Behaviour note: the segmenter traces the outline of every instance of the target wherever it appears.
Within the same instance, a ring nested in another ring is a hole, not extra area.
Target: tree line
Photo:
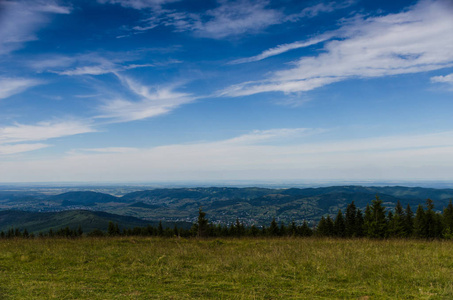
[[[6,232],[0,231],[0,238],[15,238],[56,237],[75,238],[85,236],[97,237],[108,236],[149,236],[172,237],[176,236],[185,237],[236,237],[297,236],[306,237],[311,236],[349,238],[358,238],[362,237],[373,238],[417,238],[436,239],[440,238],[453,239],[453,205],[451,201],[442,213],[434,211],[434,205],[431,199],[426,200],[425,206],[419,204],[414,215],[409,203],[404,209],[399,200],[393,209],[386,209],[381,199],[377,196],[372,202],[366,206],[364,212],[357,208],[353,200],[347,207],[344,214],[340,208],[334,219],[329,215],[323,216],[319,222],[311,227],[307,221],[303,221],[301,225],[297,225],[294,221],[288,224],[282,222],[278,223],[274,218],[268,226],[246,226],[238,219],[230,225],[214,224],[209,222],[205,214],[200,207],[197,221],[189,229],[175,227],[164,228],[161,221],[156,228],[150,225],[143,227],[126,228],[120,229],[117,223],[109,222],[106,232],[98,229],[85,234],[80,226],[75,229],[65,227],[54,232],[52,228],[47,232],[41,232],[36,235],[28,233],[27,229],[22,230],[11,228]]]

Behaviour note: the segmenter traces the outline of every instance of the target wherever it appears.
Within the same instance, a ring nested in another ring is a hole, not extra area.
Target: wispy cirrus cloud
[[[181,1],[182,0],[98,0],[98,3],[105,4],[105,3],[114,4],[118,4],[124,7],[138,9],[138,10],[151,8],[154,9],[159,9],[165,4]]]
[[[51,146],[49,144],[37,143],[31,143],[29,142],[43,141],[80,134],[94,132],[96,131],[89,123],[78,121],[54,121],[50,122],[41,122],[32,125],[16,124],[9,126],[0,127],[0,155],[4,155],[13,154],[37,150]]]
[[[295,22],[303,18],[310,18],[315,17],[322,13],[329,13],[337,10],[346,8],[356,3],[356,0],[349,0],[345,1],[335,1],[326,3],[322,2],[312,6],[304,8],[300,13],[290,15],[285,19],[288,21]]]
[[[247,82],[232,86],[221,92],[224,96],[242,96],[265,92],[279,91],[289,93],[293,92],[308,91],[328,84],[353,78],[368,78],[422,72],[440,69],[453,66],[453,17],[453,4],[445,0],[420,1],[417,5],[402,12],[375,17],[353,19],[338,30],[340,39],[326,42],[322,53],[317,56],[303,57],[293,63],[294,67],[274,72],[266,80]]]
[[[139,120],[157,116],[168,113],[182,105],[192,102],[197,98],[190,94],[175,91],[175,87],[170,85],[168,86],[146,86],[126,76],[115,73],[122,83],[134,96],[134,100],[119,98],[107,101],[99,109],[101,113],[97,118],[102,118],[111,119],[115,122],[125,122]]]
[[[33,151],[49,147],[49,145],[47,144],[38,143],[35,143],[31,144],[25,144],[5,145],[1,145],[0,143],[0,155],[9,155],[21,153],[26,152]]]
[[[94,151],[74,151],[66,156],[44,160],[0,162],[0,181],[53,181],[58,174],[60,180],[72,181],[81,180],[139,181],[168,180],[218,180],[235,178],[237,180],[305,180],[343,178],[354,180],[383,179],[387,180],[440,179],[451,178],[453,142],[453,132],[430,133],[414,135],[372,137],[365,139],[348,139],[340,141],[313,142],[303,136],[296,138],[298,129],[269,129],[269,130],[250,132],[242,136],[252,135],[243,142],[241,135],[235,138],[213,142],[167,145],[150,148],[113,150],[109,148],[101,148]],[[261,139],[254,140],[253,136],[268,135],[265,132],[271,132],[268,140],[273,140],[277,137],[285,137],[298,143],[289,144],[278,141],[272,144],[263,144]],[[299,129],[303,132],[312,129]]]
[[[141,21],[142,25],[134,26],[132,29],[138,32],[150,30],[159,26],[169,26],[174,28],[178,32],[189,31],[193,32],[195,36],[219,39],[246,34],[261,32],[270,26],[287,22],[296,22],[304,18],[310,18],[322,13],[327,13],[335,10],[344,8],[351,5],[354,1],[346,1],[323,3],[316,4],[315,6],[307,7],[299,13],[288,15],[284,13],[283,9],[276,9],[271,7],[271,1],[267,0],[254,0],[218,1],[218,7],[201,12],[193,13],[185,11],[179,11],[172,9],[164,9],[161,7],[174,1],[146,1],[102,0],[101,3],[118,3],[125,7],[129,7],[141,10],[149,10],[149,17]]]
[[[310,39],[306,41],[299,41],[291,43],[279,45],[273,48],[266,50],[259,54],[255,56],[238,59],[232,61],[227,64],[237,64],[253,62],[258,61],[287,52],[291,50],[308,47],[314,45],[324,42],[330,39],[336,35],[328,33],[328,34],[324,34],[320,36]]]
[[[28,66],[39,72],[49,72],[69,76],[94,75],[101,75],[111,73],[124,71],[138,68],[155,67],[159,67],[174,64],[181,63],[181,61],[173,59],[169,59],[161,61],[156,60],[149,63],[135,63],[140,56],[140,54],[132,52],[133,53],[96,53],[96,52],[71,56],[53,55],[34,59],[33,61],[28,62]]]
[[[49,21],[48,14],[69,14],[71,9],[69,7],[60,5],[55,1],[52,0],[30,1],[25,0],[21,1],[11,1],[8,0],[0,2],[0,55],[9,53],[17,49],[21,48],[23,43],[38,39],[35,32]]]
[[[91,125],[85,122],[75,121],[54,121],[52,122],[40,122],[33,125],[17,124],[10,126],[0,127],[0,144],[8,144],[35,141],[40,141],[79,134],[85,133],[96,132]]]
[[[328,131],[325,129],[303,128],[277,128],[279,129],[259,130],[255,130],[246,134],[222,141],[221,143],[230,144],[258,144],[268,142],[274,142],[277,140],[292,138],[300,138],[322,133]]]
[[[0,76],[0,99],[4,99],[14,95],[22,92],[30,88],[38,85],[43,83],[42,81],[34,79],[20,78],[1,78]]]

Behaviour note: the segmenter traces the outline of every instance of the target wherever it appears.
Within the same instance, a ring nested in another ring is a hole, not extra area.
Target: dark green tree
[[[269,235],[274,236],[278,236],[280,234],[278,225],[274,217],[273,220],[271,222],[269,229],[268,228]]]
[[[299,231],[301,236],[308,237],[313,235],[313,231],[309,226],[306,220],[305,219]]]
[[[448,206],[444,209],[443,214],[443,237],[445,238],[452,239],[453,237],[453,207],[452,200],[450,200]]]
[[[346,210],[345,221],[345,235],[346,237],[350,237],[357,236],[357,209],[354,203],[354,201],[353,201],[347,206]]]
[[[407,204],[407,206],[405,210],[404,223],[405,232],[407,237],[411,237],[413,235],[414,227],[414,215],[409,204]]]
[[[338,212],[334,222],[334,235],[338,237],[344,237],[345,235],[345,223],[343,215],[341,209]]]
[[[398,201],[395,207],[395,212],[392,219],[389,222],[388,232],[390,237],[395,237],[400,238],[407,237],[408,235],[406,231],[405,220],[405,215],[404,210],[399,200]]]
[[[365,221],[365,225],[367,229],[366,236],[373,238],[384,238],[386,234],[387,227],[387,223],[385,211],[385,207],[382,205],[382,201],[376,194],[376,199],[372,201],[372,205],[370,207],[370,216]]]
[[[162,237],[163,235],[164,237],[164,229],[162,223],[162,221],[159,221],[158,226],[157,232],[158,236]]]
[[[199,211],[197,223],[198,227],[197,228],[197,236],[200,237],[207,237],[208,235],[208,219],[204,216],[206,216],[206,213],[201,210],[203,209],[199,208]]]
[[[356,225],[355,236],[359,237],[363,237],[364,235],[364,218],[361,210],[359,209],[357,209],[356,220]]]
[[[420,203],[417,208],[414,220],[414,234],[416,237],[425,238],[427,237],[427,228],[425,218],[425,212],[422,205]]]

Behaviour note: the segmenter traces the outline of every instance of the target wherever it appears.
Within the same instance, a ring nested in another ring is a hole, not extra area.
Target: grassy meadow
[[[117,237],[119,238],[43,239],[6,239],[0,241],[0,299],[204,299],[336,299],[453,299],[453,241],[338,239],[318,238],[200,239]]]

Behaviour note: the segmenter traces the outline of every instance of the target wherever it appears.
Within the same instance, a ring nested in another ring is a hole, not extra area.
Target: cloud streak
[[[356,18],[347,23],[336,32],[341,39],[326,42],[322,53],[317,56],[302,57],[297,61],[293,62],[294,67],[274,72],[265,80],[241,83],[230,87],[219,93],[226,96],[242,96],[275,91],[288,93],[312,90],[328,84],[353,78],[369,78],[423,72],[445,68],[453,66],[453,24],[453,6],[447,1],[423,1],[403,12],[376,17]],[[262,53],[277,53],[291,47],[282,46],[271,49]]]
[[[20,93],[30,88],[43,83],[42,81],[34,79],[18,78],[0,78],[0,99],[4,99]]]
[[[95,118],[111,119],[115,122],[126,122],[139,120],[154,117],[168,113],[184,104],[192,102],[197,98],[189,94],[175,91],[173,86],[157,86],[151,87],[143,85],[136,81],[126,76],[115,73],[122,83],[138,100],[132,100],[120,98],[108,101],[99,108],[101,114]]]
[[[77,121],[62,121],[60,122],[41,122],[34,125],[17,124],[13,126],[0,127],[0,144],[5,144],[25,142],[36,141],[40,141],[62,137],[85,133],[95,132],[95,130],[88,124]]]
[[[0,55],[7,54],[22,47],[22,44],[26,42],[38,39],[35,32],[49,21],[48,16],[50,14],[69,14],[71,8],[59,5],[54,1],[0,1]]]
[[[431,133],[419,135],[389,136],[317,143],[312,142],[303,134],[318,130],[298,128],[294,129],[275,129],[253,132],[223,141],[176,145],[169,145],[143,149],[115,148],[95,149],[91,151],[73,152],[65,157],[46,160],[0,162],[0,181],[54,181],[54,179],[72,181],[151,181],[174,180],[225,180],[293,180],[338,179],[358,180],[399,179],[410,180],[419,179],[451,179],[453,142],[453,132]],[[281,143],[281,138],[297,142],[297,144]],[[263,144],[263,140],[275,142],[271,144]]]
[[[221,39],[248,34],[261,32],[270,26],[280,24],[287,22],[296,22],[304,18],[309,18],[314,17],[321,13],[326,13],[352,5],[353,1],[322,3],[306,8],[299,13],[286,16],[283,10],[270,7],[270,0],[248,0],[226,1],[218,1],[218,6],[212,9],[199,13],[182,12],[176,10],[162,9],[162,6],[173,1],[146,1],[104,0],[100,3],[121,3],[122,6],[129,7],[141,10],[150,9],[149,13],[149,17],[142,21],[142,25],[132,27],[137,32],[141,32],[153,29],[159,26],[169,26],[174,28],[176,32],[192,31],[195,36],[217,39]]]

